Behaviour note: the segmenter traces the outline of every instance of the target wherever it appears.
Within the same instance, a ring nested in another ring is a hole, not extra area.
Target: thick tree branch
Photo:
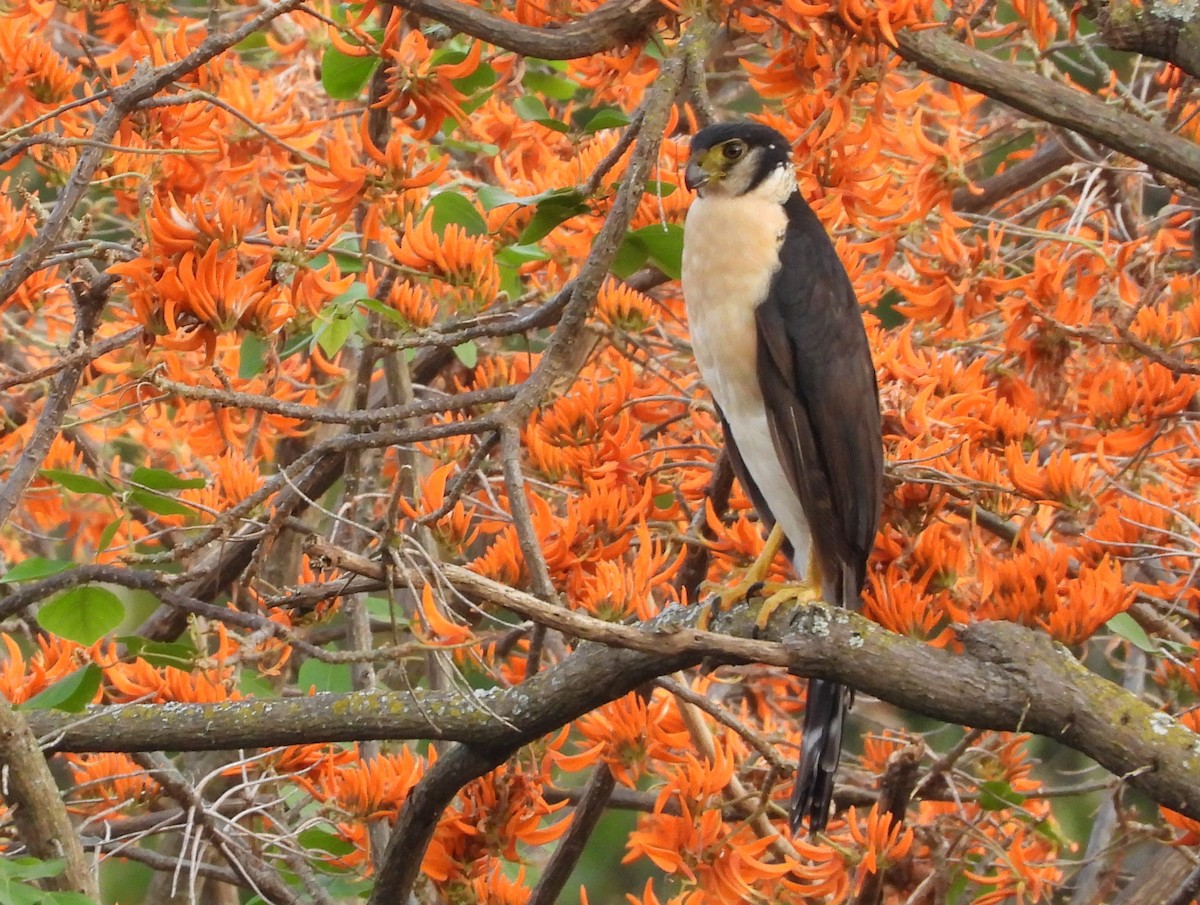
[[[896,33],[896,46],[900,55],[923,70],[991,97],[1039,120],[1053,123],[1092,139],[1200,189],[1200,146],[1141,118],[1091,96],[1010,65],[984,52],[960,43],[940,31],[926,30],[918,31],[904,30]]]
[[[53,775],[37,742],[22,716],[16,712],[6,698],[0,694],[0,774],[4,775],[0,790],[9,805],[18,836],[30,855],[45,860],[63,858],[64,868],[61,874],[46,881],[48,887],[55,890],[76,892],[99,901],[99,889],[95,875],[64,805]]]
[[[29,715],[30,726],[57,751],[205,750],[370,739],[438,739],[512,750],[659,676],[696,665],[705,657],[733,663],[758,662],[787,667],[798,675],[830,678],[896,705],[954,724],[1046,735],[1084,753],[1155,800],[1191,817],[1200,818],[1200,788],[1194,781],[1200,766],[1200,738],[1174,719],[1090,671],[1043,634],[1009,623],[982,623],[962,630],[963,652],[953,653],[892,633],[858,615],[820,605],[801,606],[758,630],[755,623],[761,600],[718,618],[719,633],[693,629],[703,607],[673,608],[645,624],[607,624],[607,644],[583,643],[565,660],[517,687],[476,693],[474,702],[456,693],[324,695],[295,699],[228,702],[214,705],[131,705],[89,708],[84,719],[50,712]],[[501,585],[512,604],[524,597],[530,611],[547,603]]]
[[[457,0],[402,0],[398,5],[419,15],[434,19],[457,31],[523,55],[550,60],[576,59],[603,52],[641,38],[652,23],[667,11],[657,0],[611,0],[590,13],[558,26],[542,28],[527,26],[504,19]]]
[[[1084,13],[1095,17],[1102,39],[1110,48],[1138,53],[1172,63],[1195,78],[1200,78],[1200,8],[1187,0],[1111,0],[1096,4],[1084,3]]]

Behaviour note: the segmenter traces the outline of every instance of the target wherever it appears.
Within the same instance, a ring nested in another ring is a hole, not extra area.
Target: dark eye
[[[728,142],[723,145],[722,151],[724,158],[731,161],[736,160],[742,157],[746,151],[747,147],[743,141],[739,140],[734,140]]]

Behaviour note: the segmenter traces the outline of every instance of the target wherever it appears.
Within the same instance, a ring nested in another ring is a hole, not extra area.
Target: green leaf
[[[1010,807],[1023,805],[1027,797],[1017,792],[1006,782],[1002,780],[994,780],[981,783],[979,804],[982,809],[992,811],[1003,810]]]
[[[477,191],[476,196],[485,211],[490,211],[498,207],[509,204],[525,205],[529,202],[501,188],[491,185],[482,185]]]
[[[384,303],[374,298],[363,298],[357,303],[363,308],[377,314],[383,318],[401,327],[408,328],[410,325],[404,315],[400,312],[388,306]]]
[[[263,676],[255,669],[245,668],[240,671],[238,679],[239,691],[244,695],[259,698],[275,698],[279,696],[278,692],[268,679]]]
[[[102,678],[102,670],[95,664],[89,664],[56,682],[22,704],[19,709],[40,710],[52,709],[68,712],[80,712],[93,700]]]
[[[337,264],[342,274],[360,273],[365,270],[366,264],[362,255],[356,247],[336,247],[331,248],[329,253]],[[313,260],[313,266],[317,267],[317,259]]]
[[[160,491],[190,489],[200,489],[206,487],[207,481],[204,477],[188,478],[182,478],[171,472],[162,469],[137,467],[130,476],[131,483],[147,489]]]
[[[130,655],[140,657],[148,663],[157,667],[169,666],[181,669],[187,669],[194,665],[198,652],[193,645],[183,642],[157,642],[135,635],[119,636],[117,641],[125,646]]]
[[[238,375],[239,379],[248,380],[263,372],[266,365],[266,352],[268,345],[262,338],[252,333],[248,333],[243,337],[239,354]]]
[[[301,832],[296,839],[305,848],[311,851],[317,851],[337,857],[343,857],[355,851],[355,845],[339,835],[317,827],[312,827]]]
[[[1048,818],[1041,820],[1034,824],[1033,828],[1036,833],[1049,841],[1057,847],[1066,849],[1071,845],[1070,841],[1061,834],[1053,818]]]
[[[48,632],[84,645],[91,645],[109,632],[117,628],[125,618],[125,607],[121,600],[111,591],[97,586],[85,586],[66,591],[40,608],[37,614],[37,622]]]
[[[65,868],[65,859],[60,858],[43,860],[28,856],[21,856],[13,857],[7,856],[0,860],[0,876],[5,879],[36,880],[59,876]]]
[[[300,351],[311,348],[313,341],[313,336],[311,331],[302,331],[286,341],[283,348],[280,353],[281,360],[286,359]]]
[[[599,109],[584,118],[582,117],[591,111],[582,111],[577,116],[582,129],[586,133],[593,133],[607,129],[624,127],[629,124],[630,119],[621,109],[614,107],[605,107]]]
[[[513,110],[520,118],[534,122],[552,130],[565,133],[570,131],[570,126],[563,122],[554,118],[549,112],[542,100],[534,95],[522,95],[515,100],[512,106]]]
[[[195,509],[171,497],[144,489],[135,489],[129,493],[127,499],[131,502],[157,515],[172,516],[193,516],[197,514]]]
[[[299,669],[297,680],[301,692],[306,692],[308,688],[315,687],[318,692],[328,692],[345,693],[353,690],[349,664],[327,663],[310,657]]]
[[[519,238],[518,243],[524,245],[536,242],[548,235],[553,229],[575,216],[589,212],[590,208],[584,201],[584,197],[576,189],[569,189],[546,198],[538,203],[535,213]]]
[[[321,80],[327,94],[332,98],[342,100],[353,100],[357,98],[369,81],[380,61],[378,57],[371,55],[361,57],[350,56],[332,47],[325,50],[321,64]]]
[[[645,266],[649,258],[649,253],[644,243],[633,239],[628,234],[619,247],[610,266],[611,271],[620,278],[627,279],[640,269]]]
[[[451,137],[443,138],[442,146],[449,151],[457,151],[473,155],[483,155],[487,157],[496,157],[500,152],[499,146],[487,142]]]
[[[62,572],[74,566],[73,562],[58,560],[51,560],[38,557],[30,557],[16,564],[0,577],[0,582],[15,582],[42,578]]]
[[[95,900],[83,894],[71,891],[56,891],[46,893],[43,901],[43,905],[96,905]]]
[[[72,493],[87,494],[95,494],[110,496],[114,493],[113,487],[106,482],[92,477],[62,470],[52,469],[42,469],[38,473],[46,479],[63,487]]]
[[[629,275],[648,261],[657,267],[671,279],[679,279],[681,275],[683,239],[683,228],[676,224],[661,225],[656,224],[628,232],[618,252],[617,262],[625,267],[641,258],[634,267],[623,272],[614,266],[614,272],[623,277]]]
[[[356,304],[369,297],[369,290],[364,282],[354,282],[348,288],[333,298],[329,304],[339,313],[348,312]]]
[[[645,185],[644,193],[650,195],[664,198],[668,197],[678,189],[678,186],[672,183],[663,182],[655,180],[648,180]]]
[[[441,191],[431,198],[426,209],[432,211],[432,224],[435,231],[439,236],[443,235],[447,226],[453,223],[463,227],[470,236],[486,235],[488,231],[487,223],[473,203],[461,194],[453,191]]]
[[[268,45],[266,35],[262,32],[254,32],[234,45],[234,50],[242,53],[268,50]]]
[[[458,345],[453,348],[454,354],[465,367],[473,369],[476,365],[478,360],[478,350],[476,345],[472,340]]]
[[[578,83],[568,78],[533,70],[528,68],[522,79],[523,86],[533,92],[561,101],[567,101],[572,99],[581,87]]]
[[[537,245],[527,245],[513,244],[505,247],[495,254],[495,259],[498,265],[504,267],[517,267],[533,261],[549,260],[551,256]]]
[[[495,69],[487,63],[481,61],[473,72],[462,78],[452,80],[453,86],[468,98],[493,86],[498,81],[498,75]]]
[[[354,332],[354,328],[349,318],[344,316],[333,316],[320,325],[314,336],[314,340],[328,358],[333,358],[342,348]]]
[[[1116,614],[1106,624],[1108,629],[1144,652],[1154,654],[1159,652],[1158,647],[1143,628],[1126,612]]]
[[[516,98],[512,105],[513,111],[521,118],[528,121],[536,121],[550,118],[550,114],[544,102],[534,95],[525,94]]]
[[[124,522],[124,516],[121,516],[108,524],[103,530],[98,541],[97,550],[102,552],[108,549],[116,533]]]
[[[872,312],[879,320],[882,327],[886,329],[892,329],[903,325],[907,319],[905,315],[896,309],[896,305],[904,301],[903,296],[898,290],[893,288],[887,290],[882,296]]]

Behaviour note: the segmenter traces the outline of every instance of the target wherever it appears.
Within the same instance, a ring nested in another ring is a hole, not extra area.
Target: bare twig
[[[165,793],[176,801],[186,810],[226,861],[231,869],[261,896],[276,905],[300,905],[301,901],[276,871],[272,870],[252,848],[226,833],[212,820],[207,803],[164,754],[145,752],[138,752],[132,757],[163,789]]]
[[[143,327],[134,327],[113,336],[95,342],[85,347],[59,357],[51,364],[39,369],[19,374],[0,380],[0,391],[6,391],[16,386],[44,379],[60,372],[65,368],[89,363],[110,352],[124,347],[137,340],[146,333]]]
[[[615,787],[615,779],[607,764],[602,762],[595,768],[582,795],[575,806],[571,824],[550,859],[529,899],[529,905],[551,905],[559,901],[559,897],[584,851],[586,844],[607,806]]]
[[[35,475],[59,432],[63,420],[70,407],[77,386],[90,359],[76,356],[71,363],[59,371],[48,394],[32,436],[0,489],[0,526],[8,520],[28,485]],[[72,332],[70,346],[77,350],[87,347],[96,329],[110,289],[118,278],[110,275],[97,275],[92,284],[72,284],[77,319]]]

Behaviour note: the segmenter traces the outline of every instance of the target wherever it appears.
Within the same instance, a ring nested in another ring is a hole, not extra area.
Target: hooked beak
[[[694,191],[707,184],[711,177],[710,173],[704,168],[698,160],[693,160],[688,163],[685,172],[685,184],[688,189]]]

